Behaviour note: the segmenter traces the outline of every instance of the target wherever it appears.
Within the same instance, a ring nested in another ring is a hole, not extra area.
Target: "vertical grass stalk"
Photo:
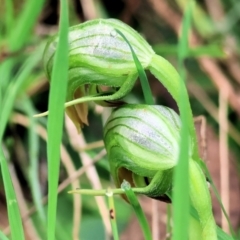
[[[60,146],[62,135],[63,122],[64,108],[64,103],[66,98],[66,94],[68,74],[68,6],[66,0],[60,0],[60,22],[59,39],[56,52],[54,59],[54,64],[52,72],[51,88],[50,89],[49,106],[50,112],[48,120],[48,142],[47,146],[48,166],[48,187],[49,193],[48,216],[48,227],[47,232],[48,240],[52,240],[55,239],[55,231],[57,214],[57,191],[59,174],[60,158]]]
[[[179,106],[180,116],[182,124],[180,135],[181,140],[180,145],[180,151],[179,156],[178,163],[175,169],[174,176],[174,181],[173,204],[173,210],[174,208],[173,217],[174,226],[173,231],[173,240],[182,239],[187,239],[189,232],[189,214],[190,210],[189,187],[189,150],[191,146],[189,146],[189,133],[191,137],[193,133],[188,130],[188,121],[187,117],[188,115],[187,108],[189,101],[186,95],[185,90],[186,88],[184,83],[186,78],[186,74],[183,63],[186,53],[188,53],[188,32],[191,26],[191,16],[192,6],[193,5],[189,4],[185,12],[183,19],[181,37],[179,41],[178,48],[178,53],[180,80],[180,86],[179,93],[180,97]]]

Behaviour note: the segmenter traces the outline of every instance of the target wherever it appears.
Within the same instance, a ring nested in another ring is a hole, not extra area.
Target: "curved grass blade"
[[[150,105],[154,105],[154,103],[150,86],[145,72],[138,58],[131,45],[127,39],[121,31],[117,29],[115,29],[118,34],[124,39],[129,46],[135,63],[136,67],[137,68],[140,80],[143,93],[145,101],[146,104]]]

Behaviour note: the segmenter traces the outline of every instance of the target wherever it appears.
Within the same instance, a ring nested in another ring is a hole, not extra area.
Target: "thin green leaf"
[[[43,205],[41,199],[42,199],[41,190],[39,182],[39,174],[38,158],[40,146],[39,145],[39,138],[36,131],[37,125],[37,119],[32,117],[36,112],[33,106],[31,101],[27,98],[25,98],[22,104],[21,103],[23,112],[25,112],[28,117],[30,122],[28,130],[28,136],[29,156],[30,162],[28,170],[28,174],[29,182],[31,190],[33,196],[33,200],[35,204],[36,208],[43,223],[46,217],[45,216]]]
[[[3,240],[9,240],[9,239],[1,230],[0,232],[0,239]]]
[[[24,44],[28,38],[31,30],[34,25],[37,18],[41,11],[45,1],[44,0],[32,1],[34,0],[29,0],[27,1],[26,1],[20,16],[18,18],[15,22],[17,23],[15,27],[10,30],[12,30],[10,34],[9,35],[9,39],[8,41],[10,50],[12,51],[16,51],[20,49]]]
[[[62,136],[63,120],[64,108],[64,104],[66,97],[67,84],[68,74],[68,6],[66,0],[61,0],[60,13],[60,22],[59,39],[54,59],[54,64],[52,74],[50,93],[49,102],[49,108],[50,112],[48,120],[48,143],[47,147],[48,165],[48,180],[49,198],[50,200],[48,206],[48,240],[55,239],[56,216],[57,206],[57,192],[59,172],[60,160],[60,145]]]
[[[146,104],[150,105],[154,105],[154,103],[151,90],[148,79],[147,78],[146,74],[138,58],[131,45],[127,39],[121,31],[117,29],[115,29],[118,34],[122,36],[122,38],[126,41],[130,48],[135,64],[138,71],[139,76],[144,97],[145,101]]]
[[[147,220],[141,207],[139,203],[137,198],[131,188],[131,186],[128,182],[124,180],[122,184],[121,183],[121,188],[124,190],[129,202],[130,202],[131,206],[133,207],[140,225],[144,235],[144,238],[147,240],[151,240],[152,238],[151,233]]]
[[[217,227],[217,234],[218,240],[233,240],[235,239],[231,236],[230,236],[226,233],[218,226]]]
[[[189,150],[189,145],[188,141],[189,137],[188,127],[187,112],[187,100],[184,95],[184,79],[186,79],[186,74],[184,68],[183,62],[188,53],[188,32],[190,28],[191,24],[191,18],[192,4],[189,4],[187,9],[184,15],[182,27],[182,32],[181,37],[179,43],[179,49],[178,53],[179,61],[179,68],[181,85],[180,90],[180,100],[179,107],[181,120],[182,124],[181,133],[180,132],[181,137],[180,150],[178,163],[175,169],[174,176],[173,208],[174,209],[173,216],[174,225],[173,232],[173,240],[184,239],[188,239],[189,215],[190,206],[189,191],[189,163],[188,165],[189,158],[188,154]]]
[[[235,235],[233,228],[230,221],[229,216],[228,216],[226,211],[223,205],[221,198],[215,185],[208,169],[206,165],[202,160],[201,163],[200,161],[202,169],[204,169],[205,175],[206,173],[206,176],[210,183],[214,193],[220,205],[225,217],[226,217],[230,231],[232,236],[234,237]]]
[[[40,60],[42,55],[42,47],[41,47],[37,49],[35,53],[34,53],[28,58],[20,69],[18,73],[9,85],[4,96],[1,112],[1,116],[0,123],[1,121],[0,128],[0,139],[2,139],[7,123],[13,108],[14,104],[15,101],[19,91],[23,85],[24,85],[27,80],[27,76],[29,75],[32,70]]]
[[[5,15],[5,21],[6,35],[9,35],[10,32],[13,31],[14,16],[13,12],[14,14],[13,7],[13,1],[11,0],[6,0],[5,3],[6,4],[5,7],[6,14]]]
[[[24,44],[28,38],[31,30],[32,29],[45,1],[43,0],[36,1],[30,0],[26,1],[22,11],[18,18],[14,20],[14,28],[13,25],[13,16],[14,18],[13,9],[13,5],[12,0],[6,0],[6,16],[5,20],[6,22],[6,26],[7,38],[8,38],[7,42],[8,46],[7,51],[15,52],[22,48]],[[2,88],[2,92],[5,92],[8,83],[11,75],[12,69],[14,62],[14,58],[9,58],[0,65],[0,69],[1,83],[0,87]]]
[[[2,148],[0,146],[0,157],[1,169],[3,180],[4,186],[7,202],[8,215],[11,232],[12,239],[24,240],[24,233],[23,228],[20,211],[19,212],[19,207],[14,189],[11,179],[11,176],[8,167],[7,161],[4,155]]]
[[[198,2],[196,2],[196,6],[193,10],[192,18],[193,20],[194,25],[200,34],[202,36],[207,39],[208,38],[212,36],[216,33],[212,19],[210,18]],[[189,2],[194,1],[190,0],[176,0],[176,2],[179,6],[181,9],[185,10],[188,6]]]
[[[0,87],[2,95],[2,99],[3,99],[10,81],[11,81],[12,73],[13,75],[12,70],[14,63],[13,59],[9,58],[11,59],[8,59],[2,63],[0,65],[0,70],[1,82]]]

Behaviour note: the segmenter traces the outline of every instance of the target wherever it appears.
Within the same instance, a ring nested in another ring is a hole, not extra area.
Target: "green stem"
[[[68,191],[69,194],[78,194],[92,196],[106,196],[104,195],[108,194],[108,190],[106,189],[95,190],[89,189],[78,189],[74,190]],[[136,194],[146,194],[146,187],[141,187],[143,188],[131,188],[132,191]],[[125,191],[121,188],[117,188],[115,189],[111,189],[111,193],[114,195],[118,195],[125,194]]]
[[[105,196],[107,194],[108,190],[104,189],[99,190],[85,189],[79,189],[77,190],[72,190],[67,192],[70,194],[79,194],[83,195],[100,196]],[[118,195],[123,194],[126,192],[122,189],[111,189],[111,191],[113,195]]]
[[[121,86],[119,90],[116,92],[112,94],[108,95],[102,95],[102,93],[93,95],[90,95],[75,99],[71,101],[65,103],[64,106],[65,108],[68,107],[81,103],[92,101],[110,101],[114,100],[119,99],[127,95],[127,93],[129,93],[133,87],[135,83],[135,79],[137,78],[137,74],[135,75],[131,75],[127,77],[127,78]],[[46,111],[46,112],[39,114],[34,115],[34,117],[40,117],[47,116],[49,113],[49,111]]]
[[[179,108],[179,104],[181,101],[180,90],[182,86],[181,85],[181,80],[179,75],[173,66],[165,59],[155,54],[154,56],[153,54],[152,60],[148,68],[153,75],[163,84],[172,96],[178,105]],[[183,85],[183,94],[185,99],[188,99],[186,107],[188,126],[190,135],[194,144],[194,151],[193,155],[194,159],[198,159],[198,151],[196,134],[193,119],[192,113],[188,96],[187,91],[185,85]]]
[[[109,211],[111,226],[113,235],[113,239],[115,240],[119,240],[119,236],[117,226],[116,217],[116,213],[114,204],[113,193],[111,189],[107,189],[109,190],[106,193],[106,195],[108,198]]]
[[[190,239],[198,240],[202,240],[201,234],[202,236],[202,231],[201,226],[198,220],[191,215],[188,217],[190,217],[189,222],[189,239],[192,240]]]
[[[212,208],[210,195],[206,181],[205,177],[200,167],[195,161],[191,160],[189,161],[190,183],[190,197],[192,205],[196,210],[198,214],[200,225],[202,229],[202,240],[217,240],[216,224],[212,213]]]

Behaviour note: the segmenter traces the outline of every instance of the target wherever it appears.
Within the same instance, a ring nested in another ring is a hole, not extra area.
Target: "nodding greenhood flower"
[[[116,29],[121,31],[130,42],[141,63],[144,68],[148,66],[154,53],[149,44],[133,29],[119,20],[111,19],[95,19],[69,28],[69,73],[67,97],[67,101],[82,97],[87,93],[84,85],[88,84],[92,87],[90,93],[97,93],[98,89],[95,85],[103,85],[111,87],[120,87],[125,84],[124,92],[119,95],[118,98],[125,95],[130,91],[137,77],[137,70],[133,59],[132,54],[126,41],[117,33]],[[51,79],[51,74],[53,66],[53,57],[55,53],[57,44],[59,38],[57,34],[51,38],[46,46],[43,58],[45,70],[49,79]],[[76,125],[80,124],[82,126],[83,123],[87,124],[87,109],[86,104],[78,104],[68,108],[67,113]]]
[[[168,202],[169,201],[168,194],[174,191],[172,178],[174,168],[177,164],[180,150],[180,134],[181,122],[179,117],[174,111],[169,108],[161,106],[127,104],[115,109],[110,116],[104,128],[104,141],[107,152],[110,165],[110,169],[116,186],[119,188],[124,180],[128,181],[131,185],[135,193],[143,194],[153,198]],[[189,167],[189,180],[190,185],[189,192],[191,204],[198,214],[198,225],[201,232],[201,239],[208,240],[216,240],[216,227],[212,212],[211,201],[205,177],[197,162],[193,160],[193,144],[189,137],[189,151],[188,155]]]
[[[162,106],[139,105],[129,104],[115,109],[109,118],[104,128],[104,141],[108,156],[112,175],[116,186],[120,187],[121,183],[126,179],[135,188],[139,188],[139,192],[153,198],[157,198],[161,200],[168,200],[164,197],[166,192],[170,191],[172,187],[172,177],[173,169],[176,165],[178,160],[179,154],[180,128],[180,118],[174,111],[169,108]],[[190,158],[192,153],[190,150],[189,156]]]
[[[168,202],[170,200],[168,196],[174,191],[172,178],[174,168],[177,164],[180,150],[180,134],[181,122],[179,116],[172,109],[162,106],[128,104],[115,109],[110,116],[104,128],[104,141],[107,152],[110,165],[110,169],[116,186],[119,188],[124,180],[128,181],[131,185],[135,193],[143,194],[153,198]],[[198,214],[198,223],[201,234],[201,239],[208,240],[216,239],[216,227],[212,212],[211,201],[209,192],[204,174],[197,162],[193,160],[193,144],[189,136],[189,150],[188,154],[189,168],[189,176],[182,177],[189,177],[189,192],[191,204]]]

